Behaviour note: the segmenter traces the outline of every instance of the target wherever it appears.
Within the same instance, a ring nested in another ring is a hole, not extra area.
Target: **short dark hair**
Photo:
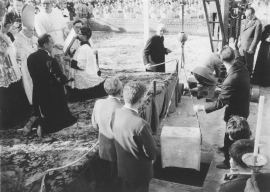
[[[52,37],[48,34],[46,33],[42,35],[38,38],[38,44],[41,48],[42,46],[43,48],[44,44],[49,43],[49,37]]]
[[[79,19],[77,20],[73,23],[73,27],[74,26],[78,23],[81,23],[83,26],[83,22]]]
[[[248,168],[248,167],[242,160],[242,156],[247,153],[252,153],[254,150],[254,140],[245,139],[241,139],[233,143],[229,149],[229,153],[231,157],[235,163],[243,168]]]
[[[230,47],[227,46],[223,48],[222,49],[220,53],[220,57],[222,62],[224,61],[229,62],[233,61],[235,59],[235,55],[234,50]]]
[[[87,27],[82,27],[80,30],[82,35],[84,35],[88,38],[86,39],[90,39],[92,35],[92,31],[91,28]]]
[[[146,88],[144,84],[137,82],[130,82],[126,84],[123,91],[123,95],[125,103],[128,103],[132,105],[138,102],[143,96],[146,90]]]
[[[243,117],[238,116],[234,115],[233,117],[232,115],[227,124],[227,132],[234,141],[236,141],[242,139],[250,139],[251,133],[249,125],[246,119]]]
[[[253,7],[249,7],[245,10],[248,11],[246,10],[250,10],[252,14],[255,14],[255,9]]]

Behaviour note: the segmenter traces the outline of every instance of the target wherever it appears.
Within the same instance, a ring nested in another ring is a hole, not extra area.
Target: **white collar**
[[[120,101],[120,98],[112,96],[113,95],[109,95],[108,98],[112,98],[116,99]]]
[[[46,50],[45,51],[49,54],[47,55],[51,56],[50,52]]]
[[[131,108],[125,105],[124,106],[124,107],[133,111],[137,113],[138,115],[138,110]]]

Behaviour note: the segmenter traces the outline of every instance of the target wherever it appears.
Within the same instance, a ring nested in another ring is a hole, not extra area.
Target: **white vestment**
[[[76,38],[70,49],[71,54],[72,53],[76,50],[81,46],[81,41],[77,39]],[[91,38],[90,37],[89,41],[88,41],[93,51],[93,42]]]
[[[64,34],[63,32],[64,28],[68,28],[67,27],[66,19],[63,16],[61,11],[55,8],[52,8],[52,12],[50,13],[46,13],[45,10],[41,10],[41,11],[35,18],[35,28],[38,36],[40,36],[46,33],[50,34],[53,39],[55,44],[64,45]],[[63,53],[63,51],[56,48],[53,51],[53,55]]]
[[[29,73],[27,65],[27,60],[28,56],[36,51],[37,51],[38,47],[37,41],[37,37],[33,36],[30,38],[26,37],[23,32],[24,31],[20,31],[15,37],[15,39],[14,43],[17,53],[17,61],[20,61],[23,85],[28,99],[30,104],[32,105],[32,104],[33,82]]]
[[[101,83],[104,79],[98,76],[97,73],[99,69],[96,63],[95,56],[92,49],[89,45],[85,44],[84,44],[77,49],[72,59],[78,62],[77,66],[82,70],[74,70],[74,81],[72,87],[72,88],[83,89],[87,89],[95,86]]]
[[[0,87],[4,87],[8,88],[11,83],[19,81],[21,78],[21,73],[18,65],[16,60],[16,56],[15,49],[9,37],[5,34],[3,34],[0,30]]]

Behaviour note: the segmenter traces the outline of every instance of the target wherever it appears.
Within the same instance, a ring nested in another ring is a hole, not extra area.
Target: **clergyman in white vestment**
[[[52,7],[52,0],[41,0],[41,3],[44,9],[41,9],[40,13],[36,16],[35,21],[35,28],[38,36],[40,36],[46,33],[48,33],[53,39],[55,43],[55,47],[53,51],[53,55],[57,54],[61,54],[63,53],[62,48],[63,50],[64,40],[67,35],[68,35],[69,31],[67,25],[66,20],[63,16],[61,11],[57,9]]]

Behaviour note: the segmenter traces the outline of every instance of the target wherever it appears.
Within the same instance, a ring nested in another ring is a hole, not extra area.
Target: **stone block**
[[[176,127],[164,126],[162,130],[161,137],[161,150],[162,166],[163,168],[168,167],[172,167],[189,168],[194,169],[200,171],[201,153],[201,148],[200,141],[201,143],[200,134],[200,129],[195,127]]]

